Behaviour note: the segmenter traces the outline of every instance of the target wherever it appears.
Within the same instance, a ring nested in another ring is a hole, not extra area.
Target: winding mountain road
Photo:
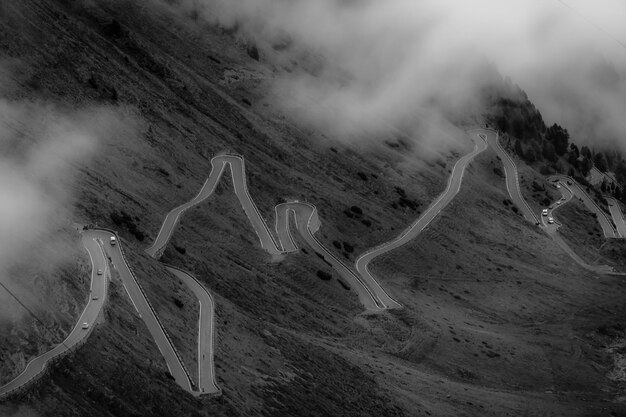
[[[554,216],[554,212],[558,209],[562,207],[572,199],[574,195],[573,191],[569,187],[566,183],[559,183],[562,196],[561,198],[553,203],[547,208],[548,212],[547,216],[542,216],[542,224],[548,233],[556,232],[561,225]],[[554,223],[550,224],[547,219],[551,218],[549,217],[553,217]]]
[[[502,147],[499,142],[499,136],[496,131],[489,129],[485,129],[488,133],[487,135],[489,144],[496,152],[503,164],[505,171],[505,179],[506,185],[510,198],[522,213],[525,219],[532,223],[539,224],[539,220],[538,217],[530,207],[523,196],[519,184],[519,177],[516,164],[506,151]]]
[[[356,264],[357,274],[328,250],[315,236],[321,225],[317,210],[314,205],[297,201],[279,204],[275,208],[275,231],[278,239],[275,239],[250,195],[247,187],[244,157],[237,155],[219,155],[211,159],[212,170],[200,191],[193,199],[173,209],[167,214],[154,242],[146,251],[151,257],[158,258],[166,246],[175,228],[184,212],[212,195],[226,168],[230,168],[234,190],[246,215],[258,236],[261,247],[271,255],[276,256],[296,251],[297,246],[291,234],[290,221],[293,217],[296,229],[308,245],[335,269],[351,286],[366,309],[375,311],[393,308],[401,308],[401,304],[388,295],[368,270],[368,265],[375,257],[399,247],[417,236],[457,194],[460,188],[464,171],[471,160],[478,154],[487,148],[486,136],[483,131],[476,131],[471,136],[475,143],[473,151],[461,158],[454,166],[445,191],[427,210],[424,214],[403,232],[399,237],[372,250],[359,257]],[[198,384],[202,392],[215,392],[219,389],[215,381],[213,358],[213,342],[214,332],[213,325],[214,303],[209,291],[194,277],[180,269],[167,266],[168,270],[189,286],[200,301],[198,360],[199,372]]]
[[[82,234],[82,243],[88,252],[92,266],[90,292],[87,303],[76,324],[66,339],[52,349],[31,360],[19,375],[0,388],[0,397],[4,397],[21,388],[42,374],[45,370],[50,361],[74,349],[87,339],[93,329],[93,324],[99,316],[105,301],[107,285],[107,279],[110,275],[102,241],[96,233],[86,232]],[[82,326],[83,323],[88,323],[89,327],[85,330]],[[101,275],[96,274],[98,270],[102,271]]]
[[[544,218],[533,212],[521,193],[517,169],[513,160],[500,145],[497,132],[490,129],[477,129],[468,132],[474,144],[473,150],[458,160],[453,167],[446,189],[426,210],[423,214],[403,231],[397,238],[368,250],[357,258],[354,271],[328,250],[315,236],[321,225],[316,206],[296,201],[280,204],[275,207],[275,237],[267,225],[250,195],[247,187],[244,158],[239,155],[219,155],[211,159],[211,172],[198,194],[191,200],[171,210],[166,216],[154,242],[146,251],[151,257],[159,259],[184,212],[212,195],[226,168],[230,168],[234,191],[264,250],[275,258],[298,250],[291,231],[292,223],[307,244],[342,276],[356,293],[366,310],[377,311],[403,307],[388,294],[370,272],[368,266],[376,257],[398,248],[418,236],[454,198],[460,189],[465,170],[474,157],[491,146],[501,159],[506,173],[506,184],[509,195],[526,220],[540,226],[581,266],[598,273],[614,273],[612,268],[605,265],[596,266],[587,264],[575,254],[557,233],[558,225],[548,225]],[[107,257],[118,272],[131,301],[156,343],[175,381],[193,395],[221,393],[216,382],[214,368],[214,317],[215,303],[209,291],[198,279],[181,269],[166,265],[167,270],[188,286],[199,300],[200,308],[198,324],[198,390],[193,388],[190,377],[179,355],[127,262],[119,238],[117,245],[104,245],[103,241],[109,242],[115,232],[103,230],[84,231],[82,239],[92,262],[91,294],[75,328],[61,344],[32,360],[21,374],[0,389],[0,397],[8,395],[42,374],[50,360],[67,352],[85,340],[89,335],[106,299],[106,278],[110,276]],[[589,209],[597,213],[606,237],[625,236],[626,224],[619,211],[621,221],[616,232],[608,218],[577,183],[572,188],[566,178],[555,178],[562,186],[563,199],[561,205],[571,200],[575,195],[582,199]],[[549,209],[550,214],[560,206],[554,203]],[[86,329],[81,328],[83,321],[91,325]],[[104,271],[103,276],[95,273],[100,269]]]
[[[211,159],[212,170],[199,193],[191,200],[175,208],[168,213],[154,243],[146,252],[154,257],[158,257],[166,245],[182,214],[188,209],[212,195],[226,168],[230,168],[235,193],[258,237],[262,248],[272,255],[279,255],[295,251],[297,247],[290,231],[290,218],[294,215],[296,229],[311,248],[332,266],[350,285],[354,289],[365,308],[369,310],[382,310],[392,308],[402,308],[400,304],[387,293],[369,271],[368,266],[373,259],[382,254],[398,248],[417,236],[457,194],[460,188],[465,168],[474,157],[487,148],[486,131],[478,130],[469,133],[475,144],[473,151],[459,159],[453,169],[445,191],[424,213],[395,239],[366,252],[356,260],[356,273],[329,251],[314,235],[321,225],[316,207],[310,204],[296,201],[277,205],[275,209],[275,230],[279,240],[275,239],[259,212],[247,188],[244,158],[238,155],[220,155]]]
[[[178,268],[170,266],[166,266],[167,270],[178,278],[191,289],[194,294],[198,299],[200,308],[198,326],[198,351],[197,355],[198,371],[198,384],[199,393],[215,394],[221,392],[215,378],[214,365],[214,338],[215,334],[214,325],[214,319],[215,303],[209,291],[192,275]]]
[[[150,256],[158,258],[169,240],[182,214],[188,209],[200,203],[212,195],[223,174],[226,167],[230,167],[234,190],[244,210],[260,241],[261,247],[272,255],[279,255],[285,252],[280,243],[275,240],[248,192],[245,174],[245,165],[244,158],[239,155],[219,155],[211,159],[212,168],[208,178],[195,198],[175,208],[168,213],[154,242],[146,251]]]
[[[158,348],[165,360],[170,373],[174,378],[178,385],[193,393],[190,378],[176,350],[148,300],[134,274],[128,264],[123,253],[122,242],[118,239],[117,245],[104,245],[105,249],[111,260],[113,266],[118,272],[124,287],[130,298],[137,312],[146,325]],[[116,235],[108,231],[102,230],[94,230],[90,232],[103,241],[109,242],[111,237]]]
[[[626,238],[626,223],[621,209],[619,203],[616,199],[611,197],[607,197],[608,204],[609,210],[613,219],[614,225],[615,223],[617,235],[621,238]]]
[[[398,248],[418,236],[430,223],[453,199],[459,191],[462,183],[463,175],[467,166],[473,159],[477,155],[487,149],[487,138],[488,132],[481,130],[469,131],[470,136],[475,142],[474,149],[468,154],[459,159],[454,166],[451,173],[446,190],[429,206],[425,212],[395,239],[367,251],[358,257],[355,264],[357,272],[368,282],[379,285],[368,269],[369,263],[377,257],[383,254]]]
[[[560,182],[562,195],[561,204],[554,203],[548,208],[549,212],[548,216],[541,216],[541,221],[538,220],[539,216],[532,211],[521,193],[519,185],[518,172],[512,159],[499,143],[497,132],[490,130],[495,136],[489,136],[489,143],[495,149],[503,163],[505,170],[507,189],[512,200],[520,210],[524,213],[524,217],[529,221],[535,224],[539,224],[543,229],[563,251],[567,253],[577,264],[586,269],[593,272],[603,274],[623,274],[615,272],[615,269],[607,265],[590,265],[574,252],[557,232],[559,225],[556,221],[552,224],[547,223],[546,218],[552,216],[554,211],[571,200],[576,193],[569,185],[567,180],[573,184],[576,184],[571,178],[563,176],[557,176],[562,178],[555,178]],[[578,185],[579,192],[583,193],[590,202],[588,206],[593,212],[602,211]]]
[[[230,168],[234,191],[260,242],[261,247],[274,257],[296,251],[297,247],[290,231],[290,218],[294,215],[296,229],[311,248],[328,262],[351,286],[366,309],[374,311],[402,307],[387,294],[372,276],[363,277],[356,274],[326,248],[321,243],[314,235],[319,229],[321,224],[316,207],[311,204],[296,201],[277,205],[275,209],[275,228],[277,240],[272,234],[249,193],[246,180],[244,157],[237,155],[219,155],[211,159],[212,169],[202,188],[195,198],[171,210],[167,215],[153,245],[145,251],[157,259],[169,240],[182,214],[188,209],[212,195],[226,168]]]
[[[542,224],[546,232],[561,249],[565,252],[578,264],[582,267],[592,272],[606,274],[613,272],[613,268],[607,265],[592,265],[585,262],[578,254],[577,255],[558,233],[558,229],[561,225],[554,216],[554,212],[558,209],[562,207],[567,203],[571,201],[574,196],[574,192],[568,187],[567,183],[559,183],[561,188],[562,197],[548,207],[548,215],[542,217]],[[554,220],[554,224],[549,224],[547,220],[551,216]],[[556,204],[560,201],[560,204]]]
[[[563,190],[564,185],[577,197],[582,201],[589,211],[596,214],[596,217],[601,227],[606,238],[614,238],[619,237],[611,220],[608,216],[575,180],[570,177],[562,175],[555,175],[547,179],[550,181],[561,183],[561,190]]]

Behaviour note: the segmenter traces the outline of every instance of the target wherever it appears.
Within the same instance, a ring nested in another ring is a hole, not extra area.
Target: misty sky
[[[286,107],[296,108],[305,102],[312,103],[303,113],[328,126],[373,124],[410,116],[415,108],[427,107],[433,94],[468,106],[479,74],[473,73],[468,64],[479,55],[495,63],[499,71],[522,87],[542,112],[547,123],[557,122],[567,127],[576,142],[618,144],[626,151],[626,120],[623,116],[626,105],[626,49],[619,42],[626,43],[626,2],[619,0],[472,0],[315,0],[183,0],[187,7],[200,8],[203,18],[229,26],[235,23],[259,44],[265,38],[270,46],[273,39],[286,33],[297,42],[324,56],[325,70],[312,77],[307,74],[291,74],[276,84],[286,98]]]

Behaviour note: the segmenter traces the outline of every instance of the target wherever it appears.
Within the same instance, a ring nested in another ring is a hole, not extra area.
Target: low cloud
[[[19,278],[11,279],[11,268],[20,263],[41,264],[44,254],[49,272],[54,271],[55,264],[65,258],[63,254],[48,250],[42,250],[42,246],[55,242],[53,232],[67,223],[70,213],[71,192],[68,188],[76,169],[75,164],[91,157],[96,145],[96,139],[88,130],[80,128],[75,117],[44,104],[21,102],[0,99],[0,193],[2,200],[0,207],[0,280],[19,297],[27,295],[30,291]],[[4,307],[1,312],[3,318],[22,315],[25,311],[13,308],[16,304],[10,295],[2,288],[0,301]]]
[[[69,261],[74,253],[58,232],[64,230],[63,236],[68,236],[68,231],[74,218],[73,208],[75,179],[80,167],[89,166],[107,131],[103,126],[119,126],[122,122],[113,109],[94,107],[81,110],[69,109],[43,102],[9,99],[0,97],[0,195],[2,199],[0,206],[0,281],[36,311],[36,299],[31,296],[40,292],[35,288],[29,288],[33,271],[41,272],[48,280],[58,264]],[[4,289],[0,289],[0,318],[18,317],[25,312]],[[31,272],[28,277],[15,273],[15,269]],[[4,84],[12,82],[6,74],[0,82]]]
[[[180,4],[211,22],[238,29],[259,44],[264,44],[266,56],[277,54],[271,47],[285,39],[292,39],[291,47],[280,51],[302,58],[307,54],[316,64],[312,71],[302,59],[304,70],[294,69],[275,84],[285,109],[299,109],[298,116],[333,129],[378,128],[384,123],[406,122],[423,108],[433,108],[435,103],[476,109],[476,88],[485,75],[479,68],[482,59],[493,61],[503,75],[509,76],[526,91],[544,115],[548,123],[557,122],[571,129],[575,141],[588,143],[611,142],[626,145],[623,133],[626,126],[621,114],[626,106],[625,50],[618,42],[624,31],[625,6],[616,0],[609,0],[589,6],[578,0],[551,1],[535,0],[472,1],[452,0],[238,0],[184,0]],[[615,65],[617,78],[610,80],[610,88],[598,88],[598,79],[611,63]]]

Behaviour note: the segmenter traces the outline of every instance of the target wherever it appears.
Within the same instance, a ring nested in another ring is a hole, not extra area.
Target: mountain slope
[[[457,200],[412,244],[377,261],[372,268],[384,287],[407,308],[403,310],[365,316],[355,295],[343,288],[337,277],[323,282],[315,271],[333,271],[298,239],[299,252],[276,263],[262,250],[227,180],[218,186],[217,195],[186,213],[162,259],[192,272],[213,292],[216,303],[216,373],[223,397],[194,399],[182,391],[167,377],[165,364],[115,278],[104,320],[81,350],[59,362],[33,389],[1,406],[6,414],[27,406],[42,415],[502,415],[506,413],[540,415],[545,409],[557,414],[586,415],[621,406],[604,402],[614,398],[616,386],[603,376],[612,366],[589,333],[624,317],[619,303],[605,303],[625,288],[615,279],[594,277],[576,267],[543,235],[501,202],[507,198],[503,180],[495,170],[499,163],[492,153],[472,162]],[[322,220],[319,240],[349,262],[365,249],[395,237],[445,188],[449,169],[472,146],[461,130],[447,125],[443,134],[456,138],[435,151],[393,129],[378,136],[368,131],[349,139],[297,124],[272,105],[276,93],[270,81],[286,70],[278,64],[279,52],[262,50],[259,62],[246,53],[250,42],[237,33],[176,14],[163,3],[131,2],[30,1],[2,6],[2,54],[13,59],[10,81],[2,91],[8,100],[43,100],[69,110],[95,104],[107,106],[126,118],[124,129],[105,131],[96,156],[79,164],[77,181],[63,185],[76,191],[74,221],[104,225],[121,231],[132,266],[187,364],[195,362],[195,300],[185,288],[143,252],[156,234],[167,211],[196,195],[210,170],[210,156],[226,150],[245,154],[249,189],[265,218],[272,219],[274,205],[288,197],[316,203]],[[114,223],[111,213],[127,212],[135,226]],[[598,310],[586,310],[596,304],[612,312],[611,322]]]

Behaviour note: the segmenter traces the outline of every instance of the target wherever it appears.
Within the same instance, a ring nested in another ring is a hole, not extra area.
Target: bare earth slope
[[[613,364],[595,334],[599,327],[624,322],[623,285],[617,278],[593,276],[577,266],[508,204],[504,181],[493,168],[502,166],[490,150],[470,164],[458,196],[417,240],[376,260],[370,267],[385,289],[407,308],[398,311],[364,314],[355,294],[345,289],[337,275],[313,252],[302,250],[275,263],[261,248],[227,180],[219,184],[215,196],[185,213],[162,260],[190,271],[212,291],[216,304],[216,375],[224,394],[218,399],[190,397],[167,376],[165,363],[115,276],[104,320],[81,349],[53,366],[49,374],[22,396],[0,405],[0,414],[11,414],[26,406],[43,416],[192,415],[352,416],[411,415],[594,415],[623,412],[619,383],[606,378]],[[2,91],[8,99],[38,99],[73,108],[95,103],[105,104],[135,120],[136,129],[100,144],[97,160],[77,166],[81,179],[75,184],[77,221],[105,225],[120,231],[139,279],[187,365],[196,362],[197,305],[191,292],[142,252],[156,235],[166,212],[196,195],[209,172],[211,156],[224,150],[245,154],[249,189],[264,218],[271,219],[274,205],[289,197],[316,203],[323,223],[317,237],[350,265],[363,250],[394,238],[443,191],[452,165],[473,146],[467,138],[425,162],[418,158],[419,148],[391,132],[374,142],[366,132],[357,146],[294,124],[271,105],[268,79],[285,70],[268,59],[280,52],[262,50],[260,62],[248,57],[243,36],[171,12],[162,2],[118,1],[79,2],[60,0],[29,0],[0,5],[0,54],[11,61],[10,86]],[[318,278],[317,270],[332,274],[330,281]],[[10,338],[4,349],[16,349]]]

